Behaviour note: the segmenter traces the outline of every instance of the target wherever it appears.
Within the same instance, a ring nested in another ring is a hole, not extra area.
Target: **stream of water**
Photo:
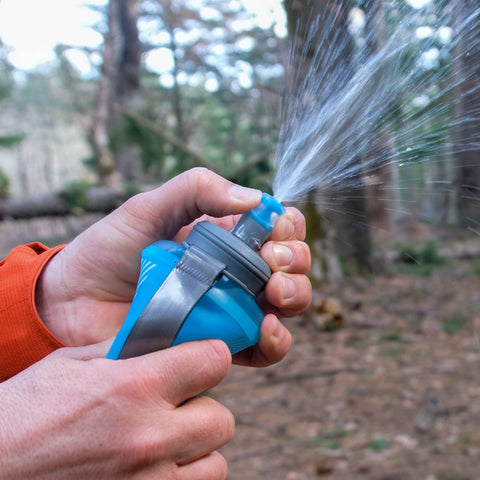
[[[350,9],[348,21],[339,26],[338,16],[331,13],[340,2],[333,2],[324,15],[310,20],[303,42],[292,46],[287,76],[288,89],[283,110],[283,121],[275,161],[274,196],[281,201],[303,200],[311,190],[353,190],[373,177],[378,182],[378,170],[390,167],[390,183],[384,188],[395,189],[409,202],[407,191],[412,182],[420,182],[423,194],[448,192],[458,180],[458,161],[455,156],[460,152],[480,150],[480,104],[465,104],[464,98],[480,98],[480,70],[476,63],[480,62],[480,9],[471,2],[449,2],[441,8],[434,0],[418,10],[402,0],[383,2],[373,18],[357,7]],[[479,200],[478,185],[473,184],[468,191]],[[473,218],[473,229],[480,224]],[[460,5],[470,10],[458,10]],[[477,155],[476,169],[480,161]]]

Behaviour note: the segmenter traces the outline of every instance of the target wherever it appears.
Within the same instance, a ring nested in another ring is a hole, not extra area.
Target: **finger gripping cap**
[[[249,213],[261,227],[272,232],[276,219],[284,213],[285,209],[282,204],[273,197],[266,193],[262,193],[262,199],[259,205],[250,211]]]
[[[253,250],[257,251],[269,236],[278,217],[284,213],[285,209],[282,204],[269,194],[263,193],[261,202],[258,206],[241,216],[231,232],[250,246]]]

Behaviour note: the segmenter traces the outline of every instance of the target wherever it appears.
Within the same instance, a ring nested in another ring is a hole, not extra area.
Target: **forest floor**
[[[329,331],[325,327],[329,314],[321,313],[318,298],[309,316],[285,321],[294,336],[293,348],[281,363],[265,369],[251,369],[234,366],[229,376],[209,394],[231,409],[236,418],[236,436],[222,451],[229,463],[229,480],[298,480],[322,478],[340,480],[480,480],[480,256],[414,264],[391,263],[370,278],[347,276],[341,292],[331,303],[337,306],[336,329]],[[469,238],[478,246],[480,238],[473,235]]]

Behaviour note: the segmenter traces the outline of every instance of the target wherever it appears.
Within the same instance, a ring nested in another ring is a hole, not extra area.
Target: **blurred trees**
[[[9,96],[13,85],[12,73],[13,69],[12,65],[8,62],[7,57],[6,49],[0,37],[0,103]],[[0,147],[9,148],[20,142],[23,138],[23,136],[14,132],[10,132],[7,134],[0,134]],[[9,192],[10,180],[0,165],[0,198],[6,197]]]
[[[144,68],[141,73],[141,92],[136,101],[116,107],[123,116],[110,136],[113,149],[118,149],[119,142],[128,142],[138,150],[143,172],[122,171],[124,179],[138,181],[146,177],[162,180],[195,165],[206,166],[233,180],[269,189],[271,173],[270,154],[275,141],[275,122],[282,85],[283,70],[279,58],[279,43],[283,42],[273,33],[274,23],[260,28],[240,1],[221,3],[210,0],[198,3],[186,0],[164,1],[137,1],[141,40],[144,51]]]
[[[317,252],[318,276],[328,270],[335,276],[340,272],[333,249],[339,252],[346,265],[369,269],[371,248],[370,227],[392,232],[402,217],[409,215],[435,222],[451,222],[460,219],[466,226],[478,221],[480,181],[478,143],[480,101],[478,52],[480,24],[478,4],[471,0],[443,0],[415,9],[403,0],[388,2],[381,0],[283,0],[290,40],[272,18],[257,19],[240,0],[111,0],[102,7],[92,7],[102,15],[96,27],[105,40],[99,50],[63,45],[57,47],[57,61],[34,72],[23,74],[22,82],[14,82],[4,49],[0,46],[0,95],[22,108],[35,96],[46,119],[42,126],[80,123],[92,155],[83,159],[91,168],[98,182],[133,192],[145,183],[159,183],[196,164],[206,166],[237,182],[269,190],[273,173],[272,160],[279,136],[280,121],[287,125],[298,112],[286,108],[292,98],[302,97],[300,104],[313,111],[329,100],[345,101],[356,75],[374,57],[389,48],[397,50],[395,58],[385,63],[363,88],[353,92],[364,97],[361,103],[352,96],[337,129],[352,132],[346,142],[342,132],[333,133],[319,168],[341,166],[344,154],[350,157],[345,181],[309,195],[316,204],[304,208],[310,219],[309,242]],[[88,75],[76,69],[71,61],[73,50],[80,51],[92,62]],[[0,143],[15,140],[16,131],[0,135]],[[42,154],[54,156],[57,147],[47,148],[42,142]],[[383,102],[373,101],[380,91],[384,94]],[[50,164],[45,162],[45,176],[51,176]],[[289,54],[292,68],[285,70]],[[279,117],[279,106],[288,117]],[[294,42],[289,53],[287,40]],[[359,116],[365,106],[367,116]],[[93,183],[90,175],[85,184]]]

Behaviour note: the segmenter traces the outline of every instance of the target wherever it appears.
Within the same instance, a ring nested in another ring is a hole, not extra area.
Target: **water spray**
[[[107,355],[108,359],[122,359],[141,355],[193,340],[215,338],[223,340],[233,354],[257,343],[264,314],[256,302],[257,297],[263,290],[271,274],[269,267],[257,252],[269,236],[277,219],[286,209],[270,195],[263,193],[261,203],[249,212],[243,214],[230,232],[208,221],[203,221],[196,224],[183,244],[165,240],[158,241],[143,250],[140,275],[135,296],[126,318]]]

